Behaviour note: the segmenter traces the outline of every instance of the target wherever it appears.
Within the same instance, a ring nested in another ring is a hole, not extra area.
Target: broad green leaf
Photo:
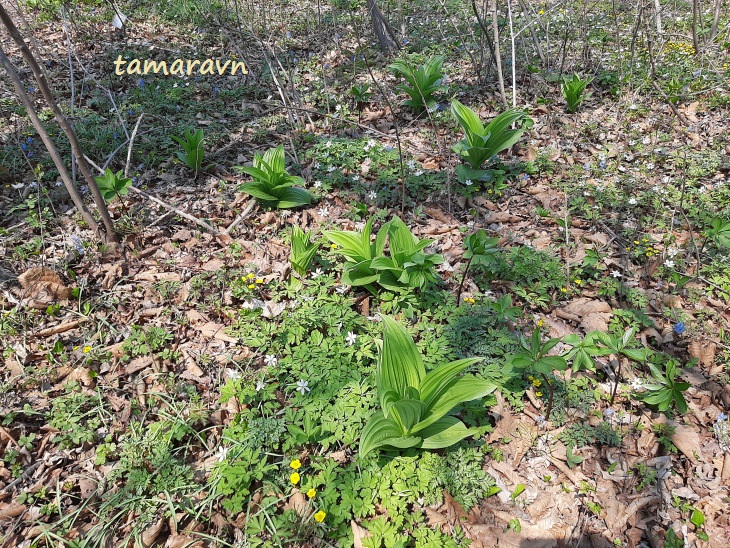
[[[305,189],[293,187],[289,187],[275,191],[278,199],[277,207],[282,208],[291,208],[303,205],[310,204],[312,197]]]
[[[385,418],[382,411],[377,411],[370,419],[365,426],[361,435],[359,447],[359,453],[362,458],[372,451],[390,443],[388,442],[399,443],[403,446],[403,443],[412,443],[412,445],[404,445],[411,448],[421,442],[421,438],[412,436],[410,441],[402,440],[396,441],[403,437],[403,433],[397,424],[388,418]]]
[[[257,181],[245,183],[239,187],[241,191],[261,200],[266,201],[276,201],[277,198],[268,193],[265,189],[265,184]]]
[[[428,408],[438,399],[442,396],[445,389],[456,377],[460,373],[471,366],[484,359],[483,358],[467,358],[454,361],[436,368],[428,373],[424,378],[419,387],[421,398]]]
[[[496,385],[485,380],[479,379],[471,375],[466,375],[454,380],[443,390],[438,398],[434,400],[428,408],[428,414],[420,423],[413,427],[412,432],[417,433],[423,429],[446,415],[457,405],[461,403],[481,398],[496,390]]]
[[[400,324],[390,317],[381,315],[384,333],[381,354],[376,373],[376,381],[378,393],[382,395],[389,390],[395,390],[402,398],[406,396],[408,387],[419,388],[421,379],[425,377],[425,370],[422,359],[412,338]],[[381,401],[381,409],[384,403]]]
[[[413,399],[402,399],[391,404],[389,410],[390,414],[390,418],[400,426],[404,435],[410,434],[413,426],[420,422],[425,412],[426,407],[421,401]]]
[[[439,449],[447,447],[459,442],[463,439],[474,435],[476,431],[468,428],[459,420],[453,417],[444,417],[420,431],[419,435],[424,439],[420,447],[424,449]]]

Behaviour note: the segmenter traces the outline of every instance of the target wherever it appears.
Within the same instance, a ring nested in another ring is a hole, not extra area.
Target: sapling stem
[[[458,306],[460,302],[460,298],[463,288],[468,271],[471,263],[473,259],[473,254],[468,260],[466,264],[465,268],[460,285],[459,286],[457,296],[457,306]]]
[[[554,394],[553,388],[549,381],[548,377],[543,373],[541,373],[545,383],[548,388],[549,392],[549,397],[548,406],[545,415],[545,420],[548,421],[552,410]]]

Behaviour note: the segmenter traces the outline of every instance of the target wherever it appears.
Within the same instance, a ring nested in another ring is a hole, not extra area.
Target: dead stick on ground
[[[223,231],[223,234],[229,235],[237,225],[241,222],[250,214],[254,207],[256,203],[256,199],[251,199],[247,206],[241,214]]]
[[[128,177],[129,170],[131,161],[131,156],[133,145],[134,140],[138,131],[140,124],[145,114],[146,113],[141,113],[137,121],[132,133],[130,137],[128,149],[127,154],[127,158],[124,171],[124,176]]]
[[[166,209],[173,212],[186,219],[202,227],[211,232],[216,236],[222,235],[226,233],[220,231],[216,228],[190,214],[183,211],[135,187],[131,186],[130,185],[129,190],[139,194],[149,200],[156,203]]]

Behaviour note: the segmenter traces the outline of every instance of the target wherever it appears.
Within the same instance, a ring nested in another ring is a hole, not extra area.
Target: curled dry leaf
[[[54,302],[68,299],[71,295],[71,291],[63,282],[58,274],[54,271],[45,267],[35,267],[23,273],[17,278],[25,292],[27,306],[38,309],[43,309]]]

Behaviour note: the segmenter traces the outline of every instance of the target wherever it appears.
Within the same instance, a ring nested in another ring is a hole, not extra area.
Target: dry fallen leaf
[[[223,331],[225,327],[222,323],[208,322],[200,326],[192,326],[197,330],[205,337],[232,343],[238,343],[237,339],[228,335]]]
[[[26,292],[25,296],[27,306],[38,309],[43,309],[54,302],[68,299],[71,295],[71,290],[65,286],[59,275],[54,271],[45,267],[35,267],[23,273],[18,277],[18,281]]]

